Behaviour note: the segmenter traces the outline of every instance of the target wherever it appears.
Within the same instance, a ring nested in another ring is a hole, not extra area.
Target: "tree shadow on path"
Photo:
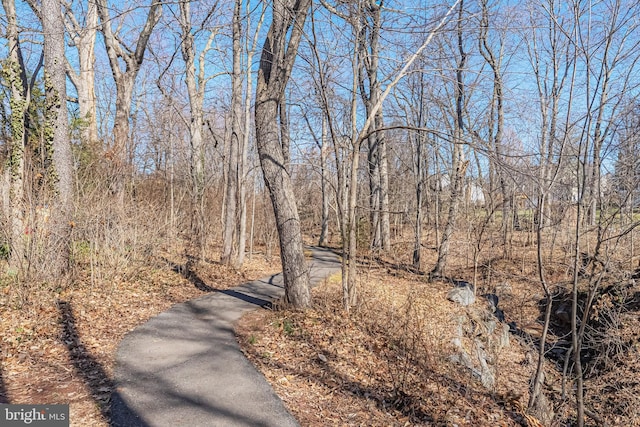
[[[196,273],[192,267],[174,264],[165,259],[166,262],[170,263],[172,270],[173,271],[180,274],[190,282],[194,287],[203,292],[212,293],[218,292],[226,295],[240,299],[244,301],[258,306],[262,308],[272,309],[273,305],[271,301],[250,295],[231,289],[220,289],[209,285]],[[269,276],[269,280],[265,281],[262,279],[257,280],[262,283],[278,287],[283,287],[275,284],[274,278],[280,274],[280,273]]]
[[[71,361],[77,374],[90,390],[92,398],[100,410],[102,416],[108,421],[110,426],[119,426],[144,427],[148,425],[139,419],[119,396],[115,388],[115,383],[106,372],[104,368],[91,354],[79,337],[71,303],[67,301],[58,300],[58,308],[60,317],[61,331],[60,339],[67,349]],[[111,407],[117,404],[119,410],[114,414]]]

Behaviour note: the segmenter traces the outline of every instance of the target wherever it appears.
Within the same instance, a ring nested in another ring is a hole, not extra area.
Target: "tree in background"
[[[440,277],[444,275],[450,250],[451,237],[457,221],[459,207],[462,195],[464,180],[469,161],[465,159],[464,145],[465,125],[464,121],[465,105],[465,87],[464,74],[466,70],[467,54],[465,50],[463,26],[464,20],[464,0],[458,2],[458,18],[456,22],[457,47],[458,51],[454,96],[455,102],[455,115],[452,139],[451,162],[451,173],[449,183],[449,205],[447,219],[439,245],[437,262],[430,273],[432,277]]]
[[[72,3],[64,2],[66,30],[70,40],[70,45],[76,48],[78,57],[77,70],[67,58],[67,74],[77,93],[78,112],[81,122],[83,142],[92,148],[98,141],[97,114],[95,88],[95,70],[96,62],[95,47],[98,30],[98,11],[96,1],[88,0],[85,9],[82,4],[78,5],[79,11],[74,11]]]
[[[203,259],[205,237],[204,216],[205,159],[203,135],[204,125],[204,111],[203,107],[206,89],[209,78],[205,74],[205,58],[212,46],[218,33],[217,29],[211,30],[204,46],[198,55],[193,32],[198,32],[206,27],[208,18],[215,14],[217,3],[211,5],[205,15],[205,19],[197,30],[192,25],[191,1],[180,1],[179,6],[179,21],[181,33],[181,51],[185,66],[185,81],[189,102],[190,119],[188,123],[190,142],[189,156],[191,187],[191,228],[190,235],[191,243],[194,253],[190,255]]]
[[[142,28],[135,39],[133,48],[127,45],[123,36],[117,32],[121,28],[113,18],[106,0],[96,0],[101,28],[112,74],[116,88],[115,113],[112,132],[113,142],[107,153],[112,165],[112,192],[116,195],[120,205],[124,206],[125,178],[129,169],[127,151],[129,147],[131,106],[132,105],[134,85],[144,59],[145,52],[152,32],[162,14],[162,3],[157,0],[152,0],[148,10],[147,16]]]

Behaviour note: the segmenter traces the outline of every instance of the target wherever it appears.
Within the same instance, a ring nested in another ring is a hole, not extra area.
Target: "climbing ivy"
[[[9,105],[11,110],[10,119],[10,126],[12,141],[11,147],[8,159],[8,165],[11,171],[11,175],[14,179],[21,174],[21,167],[23,163],[24,149],[25,125],[25,111],[28,105],[20,76],[20,68],[18,63],[7,59],[2,62],[1,75],[5,83],[11,90],[12,95],[9,100]]]
[[[46,170],[48,174],[50,189],[56,191],[59,178],[52,161],[54,149],[54,144],[53,146],[57,118],[59,113],[61,100],[58,92],[52,83],[49,73],[45,70],[44,77],[44,84],[46,96],[45,100],[44,117],[43,136],[44,156],[46,160]]]

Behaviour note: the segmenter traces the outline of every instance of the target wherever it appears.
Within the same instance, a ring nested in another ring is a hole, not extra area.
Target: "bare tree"
[[[83,122],[83,140],[90,145],[97,143],[98,139],[95,85],[95,64],[96,60],[95,51],[96,36],[98,29],[98,12],[95,0],[87,0],[86,9],[82,8],[77,15],[74,11],[72,3],[64,2],[65,12],[65,22],[71,45],[77,49],[78,59],[77,70],[67,59],[67,72],[69,79],[76,89],[80,118]]]
[[[531,411],[542,417],[548,412],[548,405],[542,389],[544,377],[545,345],[548,336],[553,297],[544,260],[545,232],[550,223],[550,201],[551,191],[557,183],[560,173],[566,162],[564,154],[570,138],[570,123],[576,73],[577,69],[576,54],[576,45],[571,43],[570,39],[575,37],[577,29],[574,17],[569,17],[568,22],[560,14],[560,7],[555,1],[549,1],[538,5],[540,13],[535,7],[531,13],[532,23],[540,20],[547,23],[549,27],[546,31],[536,31],[525,36],[529,58],[536,84],[537,104],[539,111],[539,164],[537,171],[535,217],[536,255],[538,279],[545,296],[546,306],[537,363],[528,405]],[[567,110],[562,111],[560,104],[563,96],[568,97]]]
[[[369,205],[370,210],[371,248],[375,250],[383,249],[388,251],[390,247],[389,194],[389,188],[387,150],[382,109],[378,109],[372,125],[372,132],[368,138],[368,161],[370,192]],[[383,1],[378,2],[371,0],[363,5],[359,17],[358,29],[362,34],[358,34],[358,53],[361,68],[358,72],[360,93],[368,115],[381,96],[381,85],[379,79],[380,35],[382,22],[381,15],[384,5]]]
[[[509,254],[509,240],[514,224],[514,217],[518,212],[514,212],[513,201],[513,195],[509,193],[507,162],[503,146],[503,137],[505,116],[504,103],[503,63],[504,53],[504,42],[502,34],[498,35],[498,47],[494,49],[489,40],[489,31],[491,24],[489,5],[487,0],[481,0],[480,32],[478,41],[480,53],[490,68],[493,75],[493,87],[487,127],[488,131],[488,145],[490,154],[489,169],[489,182],[490,205],[494,205],[492,201],[497,179],[501,196],[502,215],[503,249],[505,256]],[[493,206],[490,206],[489,211],[493,213]]]
[[[329,184],[328,156],[329,150],[328,131],[327,127],[328,127],[326,118],[323,115],[321,127],[320,157],[321,179],[322,207],[321,212],[321,228],[318,240],[318,246],[324,246],[328,243],[329,223],[329,209],[330,205]]]
[[[463,180],[469,163],[465,158],[465,154],[463,148],[465,128],[463,114],[464,110],[465,92],[464,75],[467,58],[463,42],[463,24],[464,0],[461,0],[458,5],[458,16],[456,28],[457,38],[457,44],[459,56],[456,71],[455,100],[455,124],[452,151],[452,168],[450,184],[449,206],[447,220],[439,246],[436,264],[431,272],[431,277],[438,277],[443,276],[447,263],[450,246],[450,241],[457,219],[459,206],[462,194]]]
[[[430,43],[435,35],[448,20],[451,13],[459,4],[461,0],[456,0],[425,39],[423,43],[411,54],[407,58],[375,103],[367,113],[367,117],[362,127],[358,130],[358,116],[355,95],[358,90],[360,80],[358,74],[360,67],[356,57],[352,58],[352,64],[353,76],[350,107],[350,121],[349,125],[350,137],[349,143],[346,148],[347,154],[342,162],[344,169],[341,174],[344,184],[340,185],[339,198],[343,208],[341,212],[341,227],[343,238],[343,260],[342,271],[343,305],[347,311],[357,303],[357,296],[355,284],[357,269],[356,257],[357,249],[357,215],[358,173],[361,145],[369,137],[376,117],[384,101],[400,80],[406,76],[414,63]],[[324,6],[335,14],[349,20],[355,36],[354,43],[356,47],[360,45],[358,37],[362,35],[360,25],[361,4],[349,15],[341,13],[334,7],[325,2]]]
[[[124,202],[124,186],[128,160],[127,156],[130,128],[129,122],[135,81],[141,67],[150,36],[162,13],[162,3],[158,0],[152,0],[143,26],[134,42],[136,46],[132,48],[126,44],[124,39],[118,32],[119,27],[114,31],[113,27],[116,22],[112,19],[107,0],[96,0],[100,22],[112,74],[116,87],[116,97],[115,114],[113,124],[113,144],[108,153],[113,167],[113,175],[112,190],[119,199],[121,206]]]
[[[242,88],[243,74],[241,69],[242,49],[242,25],[241,20],[242,0],[236,0],[234,4],[232,31],[233,47],[231,105],[231,122],[230,137],[228,142],[227,161],[227,173],[222,253],[220,261],[226,264],[237,263],[237,247],[234,255],[234,236],[238,233],[239,215],[238,217],[239,186],[242,178],[240,169],[242,152],[240,148],[244,140],[243,134],[244,128],[242,121]]]
[[[252,68],[253,58],[257,50],[258,42],[258,37],[264,21],[267,4],[262,2],[259,17],[254,29],[251,25],[251,2],[247,0],[244,19],[246,23],[245,38],[245,44],[244,49],[246,54],[245,63],[245,78],[246,84],[244,98],[244,120],[243,137],[240,150],[241,154],[241,162],[239,166],[239,194],[238,199],[240,212],[239,227],[237,239],[238,253],[236,263],[237,266],[241,266],[244,262],[247,234],[247,205],[246,196],[249,177],[249,171],[248,156],[251,138],[251,101],[253,97],[253,81]],[[253,241],[253,220],[250,236],[250,244],[252,249]],[[255,210],[255,193],[252,202],[252,217]],[[255,191],[255,178],[251,177],[253,191]]]
[[[257,81],[255,111],[256,141],[265,181],[271,197],[279,238],[285,288],[285,300],[297,309],[307,307],[311,301],[308,271],[304,257],[300,224],[291,178],[286,167],[286,162],[278,120],[279,109],[304,31],[303,27],[311,5],[311,0],[301,0],[294,2],[290,0],[275,0],[272,9],[272,20],[263,47]]]
[[[634,74],[639,60],[636,53],[639,43],[636,32],[639,27],[636,18],[637,4],[634,8],[619,0],[614,0],[606,3],[606,12],[590,4],[585,10],[579,1],[573,3],[573,19],[575,23],[573,40],[578,41],[579,47],[574,50],[575,62],[581,61],[587,71],[585,82],[586,108],[578,139],[578,163],[575,171],[577,192],[576,215],[573,238],[574,258],[572,293],[572,317],[571,325],[574,372],[576,380],[576,406],[579,426],[584,425],[584,415],[588,413],[585,401],[585,382],[582,360],[589,320],[588,313],[603,281],[604,272],[597,273],[594,266],[588,276],[587,299],[581,311],[579,298],[582,264],[585,255],[606,266],[612,253],[607,241],[620,239],[608,236],[611,215],[607,211],[603,195],[602,172],[605,143],[612,135],[615,118],[628,90],[636,84]],[[589,253],[588,231],[582,228],[584,219],[587,225],[598,225],[593,253]],[[598,22],[600,31],[593,31],[594,21]],[[637,224],[628,229],[636,228]]]
[[[205,74],[205,59],[217,34],[215,29],[211,31],[202,50],[198,54],[194,36],[194,29],[192,24],[191,1],[187,0],[179,3],[179,20],[181,32],[181,50],[183,59],[185,63],[185,80],[189,102],[190,116],[188,124],[190,139],[190,147],[189,154],[190,158],[191,202],[191,233],[192,245],[197,257],[202,258],[204,240],[204,213],[203,201],[205,180],[204,175],[204,144],[203,137],[204,115],[203,107],[206,87],[209,79]],[[214,3],[206,15],[208,19],[215,11],[218,3]],[[202,28],[206,26],[207,19],[205,18],[200,27]]]
[[[416,67],[418,72],[412,74],[407,80],[407,88],[396,93],[396,97],[404,112],[404,116],[408,133],[408,138],[411,144],[411,167],[415,184],[415,196],[414,241],[412,260],[413,267],[419,271],[422,266],[422,247],[424,219],[424,208],[428,169],[428,143],[429,136],[427,131],[428,115],[428,86],[427,75]]]

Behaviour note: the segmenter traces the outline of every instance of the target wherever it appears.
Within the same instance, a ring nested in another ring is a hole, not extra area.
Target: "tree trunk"
[[[438,258],[436,264],[431,272],[431,277],[442,277],[446,268],[451,238],[457,218],[459,205],[462,194],[463,184],[464,178],[469,161],[465,161],[463,147],[462,149],[464,129],[463,117],[464,95],[465,95],[463,74],[465,69],[467,56],[463,46],[463,40],[462,21],[464,9],[464,1],[460,1],[459,6],[457,26],[458,48],[460,56],[456,72],[456,85],[455,89],[456,99],[456,126],[453,143],[452,170],[450,182],[450,201],[447,220],[438,251]]]
[[[76,90],[80,117],[84,122],[82,134],[83,141],[92,147],[98,140],[95,87],[95,49],[98,21],[97,3],[93,0],[88,0],[86,15],[84,17],[84,25],[80,25],[70,9],[66,11],[69,36],[78,52],[78,69],[77,73],[69,63],[67,67],[68,75]]]
[[[375,131],[368,137],[368,152],[370,192],[369,204],[371,229],[370,233],[371,249],[376,250],[383,249],[387,251],[390,247],[390,229],[388,184],[388,164],[385,132],[381,130],[384,126],[383,114],[380,108],[375,113],[370,131]],[[360,91],[368,117],[381,96],[381,87],[378,78],[379,50],[379,42],[381,26],[381,16],[382,6],[371,1],[361,18],[363,23],[360,30],[364,33],[359,37],[360,51],[363,69],[360,73]],[[364,81],[365,75],[368,80],[368,88],[365,88]],[[368,31],[368,37],[363,34]]]
[[[304,257],[300,224],[291,178],[287,171],[279,124],[279,107],[292,69],[303,32],[303,26],[311,4],[311,0],[300,0],[295,2],[288,0],[275,0],[273,3],[272,22],[263,47],[257,81],[255,109],[256,142],[266,185],[269,191],[274,211],[279,239],[285,289],[286,302],[297,308],[304,308],[311,304],[311,296],[309,286],[309,274]]]
[[[24,191],[24,156],[26,136],[25,124],[29,101],[28,86],[22,53],[20,47],[15,4],[14,0],[2,0],[7,22],[6,27],[6,36],[8,43],[8,63],[3,69],[3,77],[9,82],[11,95],[9,102],[11,110],[11,143],[7,165],[9,169],[9,206],[10,218],[11,252],[9,262],[9,269],[11,273],[16,275],[24,271],[24,260],[26,249],[24,212],[25,208]]]
[[[284,165],[286,170],[290,175],[291,153],[291,143],[290,139],[289,126],[286,102],[286,93],[283,92],[282,98],[280,99],[278,108],[279,112],[280,135],[280,139],[284,158]]]
[[[377,135],[373,134],[368,139],[368,151],[367,155],[369,178],[369,199],[370,221],[370,249],[377,252],[382,246],[380,212],[381,199],[380,197],[381,189],[379,167],[379,145],[377,139]]]
[[[415,145],[413,166],[416,183],[415,190],[416,200],[416,204],[414,238],[414,247],[412,259],[413,266],[418,272],[421,268],[422,229],[424,215],[422,206],[424,193],[425,173],[426,173],[423,160],[424,136],[420,133],[415,136]],[[420,101],[418,123],[422,124],[422,110],[423,100],[421,96]]]
[[[322,200],[321,219],[321,229],[318,244],[320,246],[326,246],[328,239],[329,211],[329,197],[328,190],[329,192],[327,163],[328,151],[327,128],[326,118],[322,117],[321,145],[320,150],[321,185]]]
[[[390,221],[389,202],[389,188],[388,165],[388,160],[386,140],[386,136],[384,131],[378,131],[379,169],[380,179],[380,225],[382,250],[390,251],[391,245]],[[382,113],[380,110],[376,116],[376,129],[380,129],[384,126]]]
[[[113,132],[113,143],[107,153],[107,157],[110,161],[111,165],[111,177],[110,188],[112,192],[116,197],[120,208],[124,207],[125,190],[128,162],[127,148],[129,144],[130,125],[129,123],[133,92],[133,87],[135,80],[135,75],[123,75],[116,83],[116,110],[114,118]]]
[[[501,47],[496,55],[488,40],[489,20],[488,0],[481,0],[482,14],[479,43],[480,53],[491,68],[493,75],[493,91],[491,103],[491,110],[488,127],[492,135],[492,149],[495,153],[495,159],[489,161],[490,171],[491,190],[492,200],[495,188],[495,178],[498,178],[502,199],[503,254],[507,259],[510,254],[509,243],[514,221],[512,198],[508,191],[507,180],[506,158],[503,147],[502,140],[504,125],[504,105],[502,70],[502,59],[503,51]],[[488,212],[494,212],[493,205]]]
[[[46,117],[45,145],[51,153],[52,165],[50,173],[54,187],[54,200],[51,213],[52,223],[48,237],[47,254],[48,261],[47,266],[48,274],[55,278],[60,276],[68,269],[70,252],[71,228],[71,220],[73,212],[73,178],[71,144],[69,139],[66,85],[64,25],[60,0],[42,0],[42,21],[44,36],[44,61],[45,65]]]
[[[250,144],[251,110],[251,99],[253,95],[253,79],[251,67],[246,67],[245,71],[246,86],[244,100],[244,118],[243,137],[241,149],[241,156],[239,187],[240,224],[237,239],[238,254],[236,262],[236,266],[242,266],[244,262],[247,235],[247,204],[248,164],[248,153]],[[253,38],[250,43],[249,36],[249,32],[251,28],[251,4],[247,0],[245,17],[246,25],[246,64],[252,64],[257,44],[257,38],[263,23],[266,7],[265,3],[262,4],[262,11],[254,32]],[[253,196],[252,201],[252,217],[250,235],[250,258],[253,251],[253,222],[255,210],[255,179],[251,177],[252,181]],[[236,0],[241,4],[242,0]]]
[[[455,228],[462,192],[464,178],[467,166],[469,162],[464,160],[464,154],[461,146],[457,142],[454,147],[453,160],[453,170],[451,175],[450,186],[449,208],[447,218],[438,251],[438,258],[436,264],[431,272],[431,277],[435,278],[444,276],[449,253],[451,237]],[[460,132],[457,132],[456,141],[460,140]]]
[[[243,177],[240,172],[242,164],[243,144],[244,139],[242,117],[242,86],[243,74],[241,68],[242,45],[241,40],[242,35],[241,18],[241,0],[235,2],[233,21],[233,52],[232,75],[231,110],[231,128],[227,164],[226,203],[223,237],[223,247],[221,262],[227,264],[236,264],[238,255],[237,247],[234,249],[234,242],[240,227],[238,211],[242,208],[244,201],[240,202],[240,181]]]

